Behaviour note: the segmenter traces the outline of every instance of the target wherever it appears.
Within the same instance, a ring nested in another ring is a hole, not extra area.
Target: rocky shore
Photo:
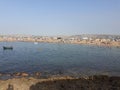
[[[42,79],[44,78],[26,77],[28,76],[24,74],[25,76],[19,78],[15,78],[4,80],[0,80],[0,90],[120,90],[120,77],[115,76],[99,75],[88,76],[88,77],[75,78],[68,76],[61,76],[57,77],[57,76],[52,77],[52,76],[45,79],[46,78]]]

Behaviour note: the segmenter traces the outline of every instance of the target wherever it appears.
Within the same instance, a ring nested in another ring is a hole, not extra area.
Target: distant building
[[[90,38],[86,37],[81,38],[84,40],[88,40]]]
[[[61,37],[57,37],[57,40],[62,39]]]

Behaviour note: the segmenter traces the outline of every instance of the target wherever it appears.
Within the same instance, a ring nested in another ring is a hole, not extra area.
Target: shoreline
[[[120,90],[120,77],[116,76],[100,75],[95,75],[91,76],[78,78],[74,78],[69,76],[58,77],[54,76],[56,77],[50,77],[46,79],[37,79],[32,77],[28,77],[14,78],[6,80],[0,80],[0,90],[99,90],[99,88],[101,88],[100,90]],[[12,88],[14,89],[11,89]]]
[[[56,42],[52,41],[37,41],[39,43],[52,43],[65,44],[70,44],[83,45],[97,46],[100,47],[109,47],[109,48],[113,47],[120,48],[120,42],[114,42],[107,44],[107,42],[102,43],[100,42],[95,43],[83,42],[69,42],[55,41]],[[25,43],[29,42],[34,43],[35,41],[0,41],[1,42],[27,42]],[[115,44],[114,45],[114,43],[115,43]]]
[[[66,73],[68,72],[64,73],[60,72],[55,73],[47,72],[48,73],[44,72],[21,72],[23,71],[19,72],[7,73],[0,73],[0,80],[6,80],[16,78],[20,78],[24,77],[27,78],[32,77],[38,79],[45,79],[53,77],[61,77],[68,76],[74,78],[82,78],[80,77],[84,78],[82,77],[87,78],[90,76],[99,75],[105,75],[111,77],[113,76],[120,77],[120,73],[111,73],[103,72],[89,73],[84,73],[80,72],[76,73]]]
[[[112,47],[112,46],[120,48],[120,35],[111,35],[107,34],[109,35],[105,34],[87,34],[73,35],[64,36],[66,35],[51,36],[47,36],[33,35],[21,35],[17,34],[19,35],[0,35],[0,42],[32,42],[36,43],[40,42],[53,43],[61,43],[76,44],[83,44],[92,45],[103,46]]]

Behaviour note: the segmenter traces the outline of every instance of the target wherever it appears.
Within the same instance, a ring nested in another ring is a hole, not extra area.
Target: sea
[[[23,72],[32,73],[36,72],[40,72],[44,74],[55,75],[61,74],[62,75],[74,75],[72,76],[79,75],[87,75],[100,74],[115,75],[120,76],[120,48],[112,47],[99,46],[91,45],[70,44],[60,43],[39,43],[35,44],[34,42],[0,42],[0,73],[8,73]],[[13,48],[13,50],[5,50],[4,51],[3,46],[12,46]]]

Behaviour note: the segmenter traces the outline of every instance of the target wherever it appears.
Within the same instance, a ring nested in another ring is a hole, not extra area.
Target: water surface
[[[53,74],[61,73],[62,74],[85,74],[89,75],[94,74],[103,74],[116,75],[120,75],[120,48],[111,47],[111,48],[106,47],[102,47],[87,45],[66,44],[54,43],[38,43],[36,46],[34,43],[30,42],[0,42],[0,73],[5,73],[24,72],[32,73],[35,72],[41,72],[45,73],[45,72]],[[14,49],[12,50],[3,50],[2,46],[13,46]]]

